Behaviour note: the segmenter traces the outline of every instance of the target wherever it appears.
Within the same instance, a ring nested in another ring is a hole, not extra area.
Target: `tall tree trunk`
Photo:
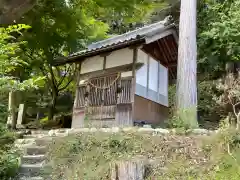
[[[9,127],[13,129],[17,128],[16,127],[17,120],[17,116],[16,111],[17,113],[17,107],[16,92],[12,91],[10,93],[9,91],[9,96],[8,111],[9,115],[8,113],[7,126],[8,127]]]
[[[196,0],[181,0],[180,24],[179,25],[179,43],[178,56],[177,91],[177,110],[178,116],[183,123],[191,128],[198,126],[197,119],[197,79],[196,75],[197,69],[197,55],[196,32],[196,20],[197,4]]]

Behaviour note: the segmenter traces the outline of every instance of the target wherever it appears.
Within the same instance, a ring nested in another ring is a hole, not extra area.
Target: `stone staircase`
[[[48,135],[48,131],[33,131],[32,134],[28,135],[23,135],[23,139],[17,139],[15,143],[15,147],[16,146],[23,150],[23,154],[21,158],[21,162],[18,174],[16,178],[14,179],[19,180],[44,180],[43,176],[42,178],[43,173],[43,169],[45,165],[45,162],[47,150],[47,146],[48,144],[53,138]]]

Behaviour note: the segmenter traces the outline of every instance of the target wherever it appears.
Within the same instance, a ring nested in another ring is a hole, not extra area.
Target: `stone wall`
[[[135,133],[133,132],[144,133],[152,133],[153,136],[158,135],[177,134],[182,134],[205,135],[210,135],[218,132],[218,130],[212,131],[213,130],[201,129],[193,129],[182,131],[181,129],[181,131],[177,129],[164,129],[160,128],[142,127],[141,128],[131,127],[120,128],[118,127],[114,127],[110,128],[83,128],[73,129],[75,128],[69,129],[61,129],[51,130],[45,133],[48,134],[50,136],[56,136],[61,135],[65,136],[73,134],[84,133],[89,133],[100,132],[111,133],[130,132]],[[35,131],[31,132],[34,133],[34,132]]]

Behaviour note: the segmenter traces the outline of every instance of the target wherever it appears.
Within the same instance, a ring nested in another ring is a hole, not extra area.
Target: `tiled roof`
[[[146,38],[154,35],[171,27],[173,26],[169,24],[169,17],[166,17],[163,21],[159,21],[159,22],[142,27],[124,34],[115,36],[107,39],[90,44],[86,50],[80,51],[72,54],[66,58],[65,58],[61,60],[60,59],[56,61],[56,65],[61,64],[72,61],[76,58],[87,56],[89,56],[96,53],[109,48],[114,48],[114,46],[118,46],[133,44],[138,41],[143,40]]]
[[[128,32],[124,34],[118,35],[107,39],[90,44],[86,50],[80,51],[73,54],[72,54],[73,56],[84,53],[92,51],[103,48],[114,45],[127,42],[127,41],[131,41],[135,40],[149,36],[154,35],[152,34],[158,33],[163,30],[167,28],[168,18],[168,17],[162,21],[142,27],[132,31]]]

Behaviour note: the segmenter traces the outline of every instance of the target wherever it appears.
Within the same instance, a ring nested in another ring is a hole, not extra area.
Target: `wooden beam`
[[[149,48],[148,48],[149,46],[145,46],[142,50],[144,52],[148,55],[154,59],[158,60],[158,57],[157,56],[155,56],[155,54],[152,52],[152,50],[149,50]],[[152,49],[152,48],[151,49]]]
[[[177,63],[170,63],[166,66],[169,68],[173,67],[177,67]]]
[[[103,70],[107,69],[106,68],[106,66],[107,56],[104,56],[103,65]]]
[[[162,53],[164,57],[165,61],[165,62],[168,68],[169,61],[168,60],[169,58],[166,53],[165,48],[160,41],[157,41],[159,48],[159,49]],[[171,70],[172,69],[169,69],[170,75],[171,73],[172,78],[174,78],[174,76]]]
[[[168,44],[168,43],[165,38],[163,38],[163,42],[169,55],[171,58],[171,62],[175,60],[174,59],[171,52],[172,52],[169,47]]]
[[[133,63],[132,72],[132,76],[135,77],[135,76],[136,72],[135,74],[136,69],[136,65],[138,52],[138,48],[134,48],[136,49],[133,49]]]
[[[105,52],[98,55],[101,57],[104,57],[109,56],[112,52],[113,51],[109,52]]]
[[[141,49],[142,48],[142,44],[138,44],[134,45],[131,45],[127,48],[132,49],[134,50],[135,49]]]
[[[133,63],[131,63],[129,64],[123,65],[105,69],[106,70],[100,70],[92,72],[85,73],[80,75],[81,79],[86,79],[94,77],[101,76],[105,74],[109,74],[119,72],[124,72],[131,71],[133,67]],[[138,69],[143,66],[143,63],[136,63],[136,64],[135,68]]]
[[[176,61],[175,60],[174,57],[173,57],[171,52],[172,52],[169,47],[167,42],[166,41],[165,37],[164,39],[163,37],[163,42],[161,42],[165,45],[168,56],[169,55],[171,63],[172,62]],[[170,72],[172,76],[172,78],[176,78],[175,77],[171,69],[169,69]]]
[[[148,96],[149,82],[149,76],[150,62],[150,57],[148,54],[147,65],[147,81],[146,94],[147,98]]]

